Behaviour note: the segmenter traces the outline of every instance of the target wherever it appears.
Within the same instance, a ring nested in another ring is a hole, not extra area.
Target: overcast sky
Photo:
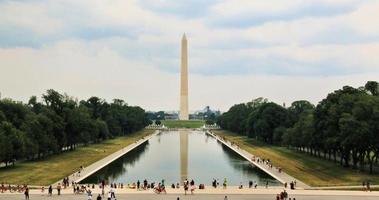
[[[180,42],[183,32],[187,35],[189,50],[189,110],[201,109],[207,105],[225,111],[234,104],[248,101],[261,96],[280,104],[284,102],[288,105],[295,100],[308,100],[315,104],[324,98],[328,93],[345,85],[362,86],[366,80],[379,80],[379,1],[375,0],[188,0],[56,0],[0,0],[0,90],[2,96],[24,101],[33,95],[41,96],[46,90],[51,88],[81,99],[98,96],[110,101],[115,98],[124,99],[128,104],[141,106],[147,110],[179,110],[179,96]]]

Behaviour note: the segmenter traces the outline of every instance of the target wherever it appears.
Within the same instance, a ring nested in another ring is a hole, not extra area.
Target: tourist
[[[97,200],[102,200],[102,198],[100,194],[99,193],[96,199]]]
[[[148,186],[148,183],[146,179],[143,181],[143,189],[146,190]]]
[[[115,190],[112,186],[110,190],[111,196],[111,198],[116,198],[115,195]]]
[[[111,200],[112,199],[112,195],[110,191],[108,193],[108,200]]]
[[[253,181],[250,180],[249,183],[249,188],[252,188],[253,184]]]
[[[370,183],[368,180],[366,184],[367,188],[367,191],[370,192],[371,192]]]
[[[101,189],[101,194],[104,199],[105,191],[104,187],[103,186]]]
[[[138,179],[137,184],[137,190],[141,189],[140,188],[140,181]]]
[[[285,182],[284,185],[285,188],[287,188],[287,182]]]
[[[90,200],[92,200],[92,192],[89,188],[88,190],[86,190],[87,195],[87,199]]]
[[[176,188],[179,189],[180,187],[180,185],[177,181]]]
[[[193,194],[195,189],[195,185],[194,180],[191,180],[190,185],[191,194]]]
[[[158,183],[158,186],[154,188],[154,192],[158,194],[160,194],[162,192],[167,193],[165,189],[165,186],[160,183]]]
[[[287,194],[286,190],[283,191],[283,196],[285,200],[288,198],[288,192]]]
[[[268,188],[268,184],[269,184],[267,180],[266,183],[265,188]]]
[[[161,186],[165,186],[165,181],[166,180],[162,179],[161,184]]]
[[[225,195],[224,200],[228,200],[228,197],[226,196]]]
[[[292,190],[296,189],[294,187],[294,182],[291,182],[290,185],[290,189]]]
[[[101,181],[101,185],[103,189],[105,186],[105,181],[104,179]]]
[[[57,187],[58,195],[62,194],[60,193],[61,191],[61,186],[59,182]]]
[[[25,196],[25,200],[29,200],[29,188],[26,186],[24,194]]]
[[[243,189],[243,185],[242,182],[240,182],[239,189]]]
[[[186,178],[183,185],[184,185],[185,196],[187,194],[188,188],[188,182]]]
[[[171,188],[174,189],[175,189],[175,185],[176,184],[172,183]]]
[[[224,177],[223,188],[226,189],[227,185],[227,179],[225,178]]]
[[[51,196],[52,196],[52,192],[53,190],[51,184],[48,189],[48,195]]]
[[[42,195],[43,195],[45,190],[44,185],[43,187],[42,185],[41,190]]]

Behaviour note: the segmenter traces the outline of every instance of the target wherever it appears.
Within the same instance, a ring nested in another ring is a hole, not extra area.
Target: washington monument
[[[179,119],[182,120],[187,120],[189,119],[188,108],[188,62],[187,41],[185,33],[182,38],[181,45],[181,74],[180,103],[180,112]]]

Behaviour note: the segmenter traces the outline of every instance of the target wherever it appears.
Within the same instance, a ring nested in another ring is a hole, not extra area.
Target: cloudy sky
[[[316,103],[324,98],[328,93],[345,85],[361,86],[368,80],[379,80],[379,1],[375,0],[188,0],[39,0],[0,0],[0,91],[2,96],[25,101],[32,95],[41,96],[47,89],[52,88],[81,99],[96,95],[109,101],[115,98],[120,98],[132,105],[139,105],[148,110],[178,110],[179,104],[180,38],[185,31],[189,44],[189,91],[190,110],[201,109],[207,105],[224,111],[234,104],[263,96],[274,102],[290,104],[294,100],[304,99]]]

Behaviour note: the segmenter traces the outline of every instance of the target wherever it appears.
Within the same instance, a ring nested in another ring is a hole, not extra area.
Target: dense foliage
[[[47,155],[59,153],[65,150],[71,150],[80,144],[95,143],[116,136],[121,136],[144,128],[147,124],[147,120],[145,112],[141,107],[128,106],[123,100],[115,99],[111,104],[97,97],[92,97],[85,101],[84,100],[79,102],[71,97],[59,93],[53,90],[49,90],[42,96],[43,102],[38,102],[35,96],[31,97],[28,104],[7,99],[0,100],[0,162],[8,164],[20,159],[34,159],[43,157]]]
[[[234,105],[226,112],[221,115],[218,119],[218,124],[224,129],[254,138],[269,144],[284,145],[313,155],[340,162],[341,165],[350,166],[363,170],[368,166],[370,172],[373,173],[373,165],[378,162],[379,154],[379,90],[378,83],[374,81],[368,81],[364,87],[356,88],[346,86],[331,93],[316,106],[304,100],[293,102],[290,107],[286,108],[262,98],[256,99],[251,102]]]

